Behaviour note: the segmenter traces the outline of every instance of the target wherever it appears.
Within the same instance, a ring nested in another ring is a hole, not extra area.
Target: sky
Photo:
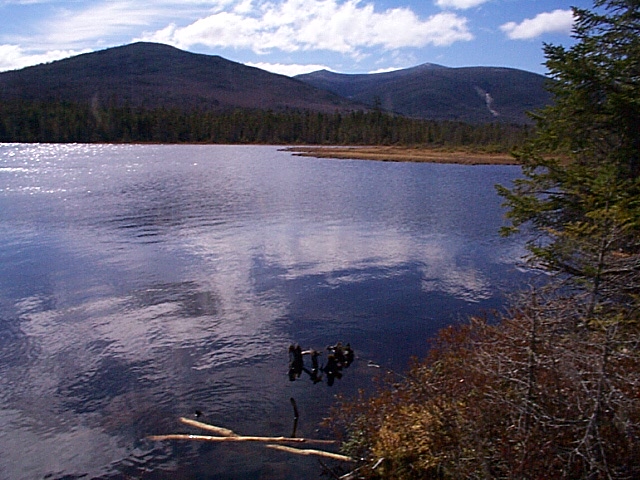
[[[0,0],[0,71],[14,70],[75,55],[141,41],[165,43],[190,52],[222,56],[227,59],[288,76],[324,69],[342,73],[377,73],[432,63],[449,67],[480,66],[510,67],[545,74],[543,43],[568,46],[573,44],[571,7],[592,8],[592,0],[163,0],[145,1],[123,0]]]

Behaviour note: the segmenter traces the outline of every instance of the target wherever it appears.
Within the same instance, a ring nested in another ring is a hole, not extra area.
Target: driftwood
[[[197,421],[184,417],[180,417],[179,422],[217,434],[217,436],[186,434],[151,435],[146,438],[153,441],[178,440],[203,441],[210,442],[256,442],[267,443],[266,447],[299,455],[308,456],[318,456],[342,461],[353,462],[355,460],[347,456],[322,450],[294,448],[276,444],[281,443],[299,443],[334,444],[338,442],[331,440],[312,439],[293,437],[241,436],[231,430]],[[294,410],[295,420],[297,421],[298,414],[295,402],[292,398],[291,400]]]
[[[179,419],[181,423],[182,423],[215,433],[222,436],[227,437],[236,437],[239,435],[231,430],[224,428],[215,426],[194,420],[184,417],[180,417]]]
[[[244,436],[214,436],[187,434],[168,434],[164,435],[151,435],[146,438],[156,441],[171,440],[190,440],[216,442],[259,442],[266,443],[270,442],[281,443],[306,443],[329,444],[335,444],[336,442],[332,440],[326,440],[299,438],[283,437]]]
[[[216,442],[256,442],[279,443],[304,443],[327,444],[334,444],[338,442],[331,440],[309,439],[306,438],[290,437],[241,436],[231,430],[197,421],[184,417],[180,417],[180,422],[188,425],[218,434],[218,436],[214,436],[187,434],[176,434],[156,435],[148,436],[147,438],[154,441],[175,440],[190,440]]]
[[[343,455],[330,452],[312,449],[302,449],[294,448],[282,445],[269,444],[265,447],[294,454],[306,456],[320,456],[325,458],[329,458],[337,460],[351,462],[356,461],[350,457]]]

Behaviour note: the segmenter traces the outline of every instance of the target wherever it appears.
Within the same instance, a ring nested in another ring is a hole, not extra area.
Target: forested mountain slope
[[[419,119],[460,121],[474,123],[502,122],[523,124],[530,123],[526,113],[550,104],[550,96],[545,89],[545,77],[516,69],[483,67],[451,68],[430,64],[387,73],[351,75],[320,71],[291,78],[233,62],[217,56],[190,53],[167,45],[139,42],[14,71],[0,73],[0,101],[21,101],[90,103],[99,107],[127,105],[149,109],[161,107],[194,110],[269,109],[279,111],[290,109],[324,112],[363,110],[374,108]]]
[[[297,80],[227,60],[222,57],[190,53],[166,45],[141,42],[81,55],[47,64],[30,67],[15,71],[0,73],[0,100],[18,100],[90,102],[102,106],[127,103],[134,107],[156,108],[161,107],[176,107],[181,109],[224,110],[235,108],[280,110],[290,108],[329,112],[358,108],[350,101]]]
[[[449,68],[432,64],[425,64],[416,67],[387,73],[347,75],[330,72],[325,70],[297,76],[296,78],[354,101],[412,117],[436,120],[454,120],[475,123],[495,122],[520,123],[531,123],[525,112],[538,110],[551,102],[551,95],[545,90],[546,77],[517,69],[485,67]]]

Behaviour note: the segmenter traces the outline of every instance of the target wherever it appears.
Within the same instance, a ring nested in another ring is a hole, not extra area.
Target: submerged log
[[[226,437],[235,437],[239,435],[231,430],[221,427],[215,426],[194,420],[184,417],[180,417],[180,422],[192,426],[205,430],[210,431],[219,435]]]
[[[282,443],[306,443],[323,444],[328,445],[337,443],[337,441],[331,440],[312,439],[287,437],[243,436],[237,434],[231,430],[197,421],[184,417],[180,417],[180,423],[218,434],[214,436],[209,435],[179,434],[152,435],[147,437],[149,440],[156,441],[177,440],[200,441],[225,443],[242,442],[254,442],[267,443],[266,447],[296,454],[308,456],[313,455],[343,461],[355,461],[347,456],[325,451],[310,449],[302,449],[287,447],[283,445],[275,445]],[[295,413],[297,421],[297,407],[294,400],[291,398]]]
[[[153,441],[176,440],[191,440],[217,442],[261,442],[266,443],[270,442],[281,443],[305,443],[328,444],[334,444],[337,442],[333,440],[307,439],[305,438],[278,437],[248,436],[214,436],[187,434],[167,434],[163,435],[153,435],[146,437]]]
[[[343,455],[335,453],[324,451],[312,449],[301,449],[289,447],[282,445],[267,444],[266,447],[294,454],[306,456],[320,456],[326,458],[330,458],[336,460],[351,462],[355,461],[353,458]]]

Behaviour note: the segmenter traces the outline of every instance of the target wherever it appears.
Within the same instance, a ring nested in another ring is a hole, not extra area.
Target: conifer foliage
[[[62,102],[40,102],[25,100],[0,102],[0,142],[58,142],[161,143],[251,144],[380,145],[470,146],[508,152],[527,138],[531,130],[528,126],[500,123],[475,125],[453,121],[429,121],[388,114],[380,110],[325,113],[305,110],[259,110],[237,109],[225,111],[167,108],[162,107],[149,109],[119,104],[114,98],[110,105],[101,107],[82,103]]]
[[[533,261],[554,272],[562,273],[587,290],[592,309],[612,303],[631,302],[639,292],[638,276],[640,265],[638,237],[640,228],[640,3],[636,0],[599,0],[594,3],[595,11],[575,9],[577,45],[569,49],[550,45],[545,46],[548,67],[554,82],[551,87],[556,102],[538,115],[538,136],[517,154],[524,166],[524,178],[518,181],[514,189],[498,188],[506,200],[514,227],[531,222],[537,235],[529,244]]]

